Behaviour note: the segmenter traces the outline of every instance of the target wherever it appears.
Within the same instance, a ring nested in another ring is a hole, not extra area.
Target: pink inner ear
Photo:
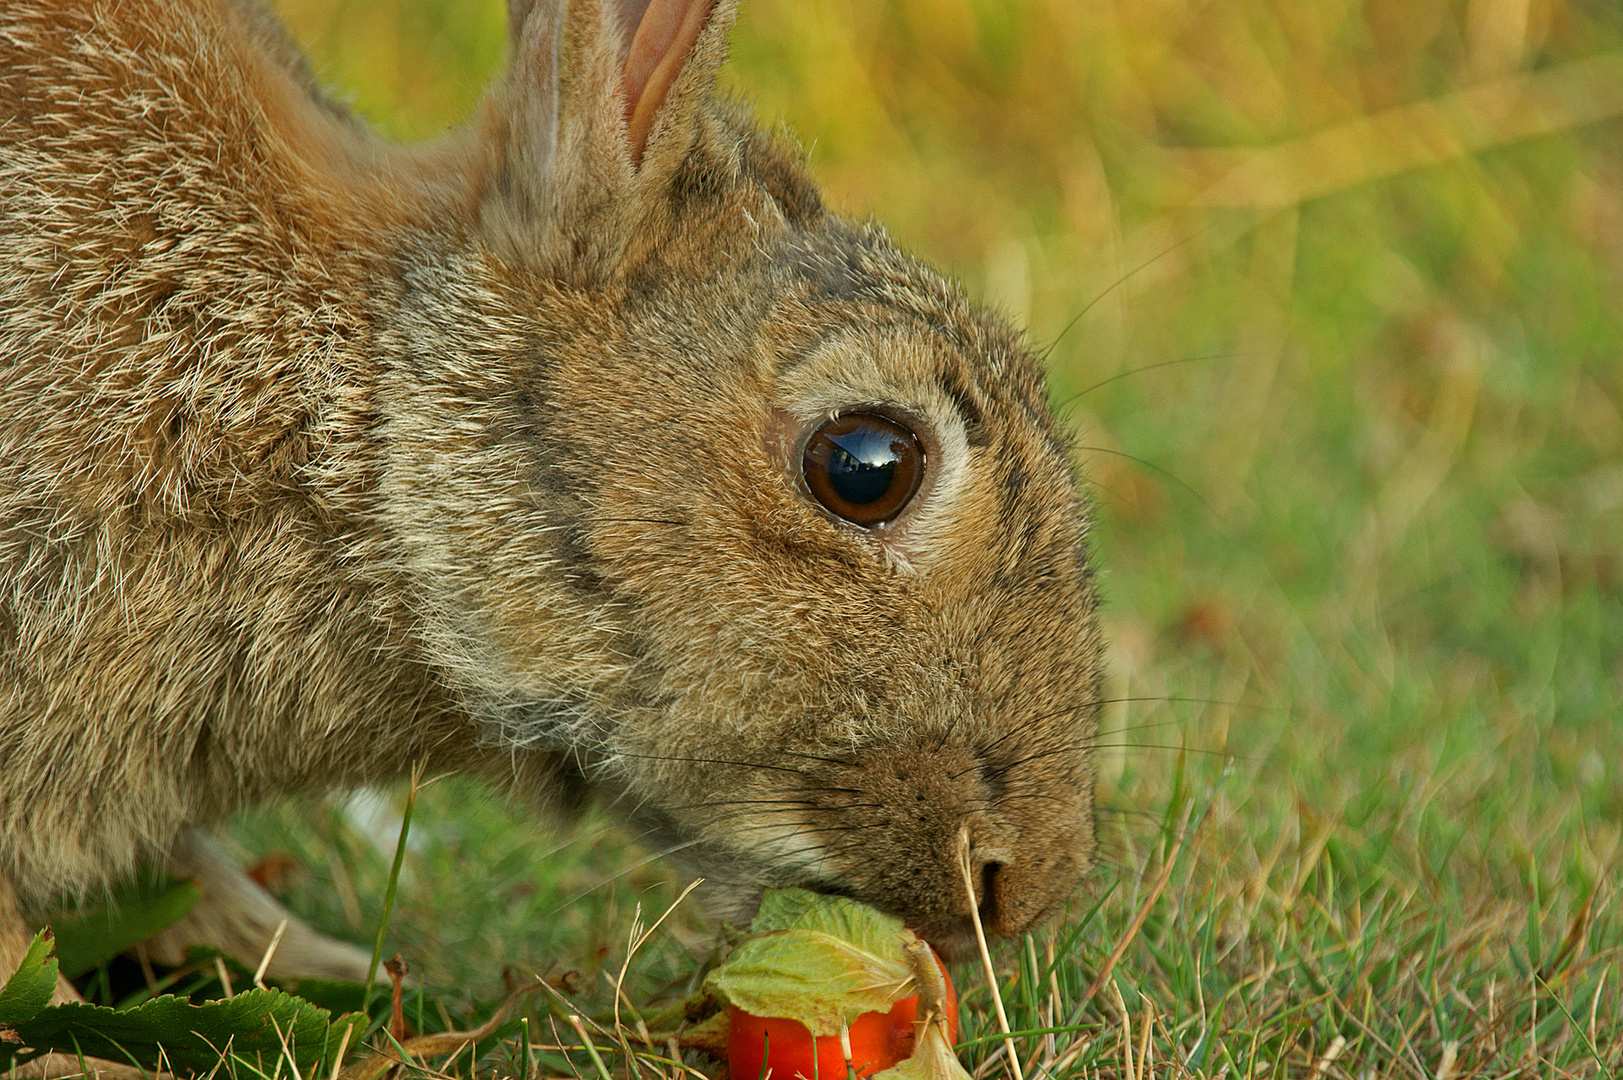
[[[657,110],[688,59],[698,37],[717,0],[651,0],[641,19],[625,59],[623,81],[627,99],[626,116],[630,153],[634,165],[640,165]]]

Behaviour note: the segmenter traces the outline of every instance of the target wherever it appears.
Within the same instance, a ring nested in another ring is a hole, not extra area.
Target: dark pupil
[[[834,445],[827,462],[827,472],[831,486],[841,498],[854,505],[866,505],[877,501],[888,492],[893,482],[898,460],[906,450],[890,433],[873,427],[858,427],[848,433],[826,436]]]

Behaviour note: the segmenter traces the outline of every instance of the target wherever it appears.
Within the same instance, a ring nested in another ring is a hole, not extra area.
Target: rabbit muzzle
[[[728,808],[700,826],[711,842],[692,844],[687,861],[719,887],[711,898],[731,916],[745,918],[751,886],[791,886],[856,898],[900,918],[950,960],[974,950],[973,908],[987,933],[1012,938],[1035,928],[1061,908],[1093,860],[1092,771],[1084,750],[1036,750],[1008,761],[990,761],[962,739],[936,738],[877,744],[846,754],[785,752],[765,775],[786,779],[784,786],[710,804]]]

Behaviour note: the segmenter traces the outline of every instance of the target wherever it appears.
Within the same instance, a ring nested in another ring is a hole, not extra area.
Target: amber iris
[[[808,442],[801,462],[808,491],[832,513],[854,524],[869,528],[877,527],[894,519],[917,493],[924,475],[925,457],[921,442],[911,430],[889,417],[875,413],[855,412],[842,414],[818,427]]]

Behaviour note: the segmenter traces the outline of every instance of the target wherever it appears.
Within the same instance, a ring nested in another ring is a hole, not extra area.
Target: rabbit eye
[[[815,498],[832,513],[861,527],[877,527],[896,517],[918,490],[924,474],[924,452],[918,437],[906,427],[885,416],[864,412],[845,413],[823,424],[813,434],[804,451],[802,468],[807,487]]]

